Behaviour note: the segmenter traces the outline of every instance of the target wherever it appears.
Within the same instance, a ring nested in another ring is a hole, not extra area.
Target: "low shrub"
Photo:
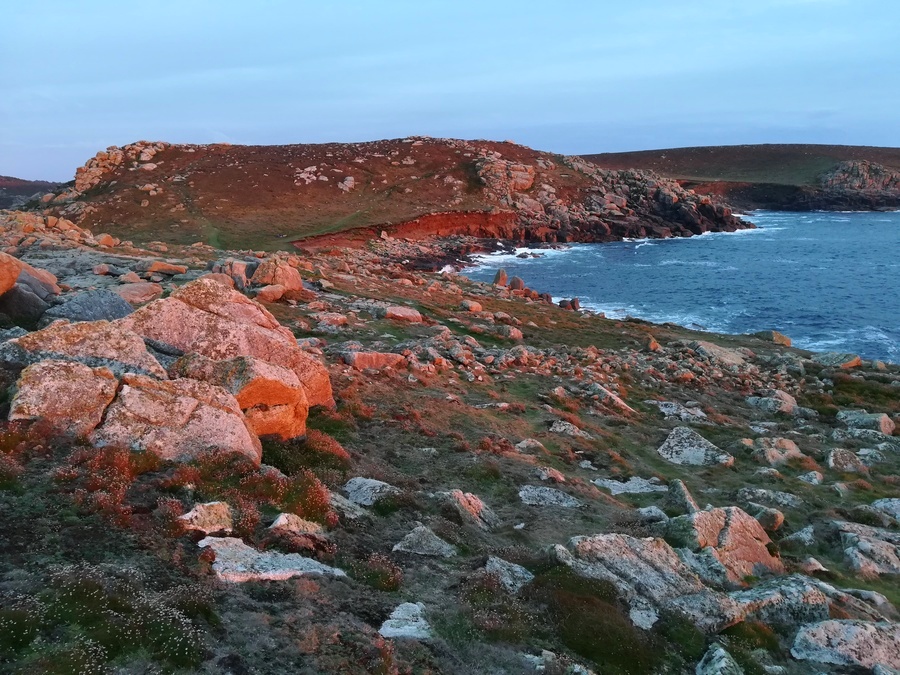
[[[387,592],[398,591],[403,581],[403,570],[387,556],[379,553],[373,553],[365,560],[352,563],[350,567],[351,574],[353,578],[375,589]]]

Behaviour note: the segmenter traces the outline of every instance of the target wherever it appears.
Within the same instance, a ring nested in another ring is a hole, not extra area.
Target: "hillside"
[[[518,278],[478,284],[457,273],[413,269],[409,261],[479,244],[471,238],[371,239],[362,246],[254,253],[153,243],[142,249],[48,214],[0,211],[0,522],[0,671],[18,673],[384,674],[707,675],[887,675],[900,669],[900,435],[900,367],[845,354],[805,352],[778,333],[727,336],[634,320],[617,321],[550,300]]]
[[[893,189],[885,189],[874,181],[867,187],[849,179],[843,183],[824,179],[835,171],[851,174],[863,166],[867,172],[870,166],[895,177],[900,176],[900,148],[857,146],[782,144],[758,145],[714,146],[586,155],[586,159],[605,168],[618,170],[632,168],[646,169],[674,179],[702,194],[713,194],[741,208],[839,209],[844,207],[869,208],[887,208],[900,204],[900,190],[895,179]]]
[[[184,244],[201,241],[220,247],[272,250],[294,240],[367,228],[363,240],[387,230],[414,237],[419,229],[431,234],[468,234],[514,240],[545,241],[607,241],[629,236],[679,236],[747,227],[724,206],[718,206],[648,172],[604,171],[579,158],[553,155],[510,143],[422,138],[410,138],[366,143],[268,146],[187,145],[141,142],[100,152],[77,171],[75,183],[45,196],[38,206],[48,215],[63,216],[91,229],[138,241],[160,240]],[[424,216],[428,221],[404,225]]]
[[[32,181],[6,176],[0,176],[0,209],[4,209],[15,208],[21,204],[25,203],[29,198],[36,194],[49,191],[57,188],[59,184],[46,181]]]

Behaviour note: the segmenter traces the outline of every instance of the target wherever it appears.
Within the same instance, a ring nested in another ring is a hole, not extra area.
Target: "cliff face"
[[[724,201],[741,210],[763,209],[804,211],[809,210],[880,210],[900,207],[900,190],[897,185],[900,174],[900,149],[855,146],[785,145],[746,145],[687,148],[626,153],[615,153],[587,156],[594,164],[613,169],[636,167],[651,170],[678,181],[682,186]]]
[[[605,241],[629,237],[687,236],[713,230],[729,231],[750,226],[732,215],[730,209],[649,171],[604,170],[581,158],[553,155],[510,143],[423,138],[410,138],[368,143],[276,146],[186,145],[143,142],[103,150],[78,170],[74,184],[44,196],[39,207],[48,215],[66,217],[86,227],[141,241],[160,239],[179,244],[200,240],[216,245],[270,249],[290,241],[346,233],[345,240],[357,240],[365,231],[400,230],[408,237],[429,234],[463,234],[538,242]]]

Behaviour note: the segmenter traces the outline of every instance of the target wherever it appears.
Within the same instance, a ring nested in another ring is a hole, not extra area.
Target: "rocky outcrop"
[[[46,328],[3,343],[0,347],[0,363],[8,370],[17,371],[33,363],[44,360],[62,360],[77,361],[92,367],[107,367],[118,376],[128,372],[152,375],[159,378],[167,378],[166,372],[156,358],[148,351],[143,339],[139,335],[113,323],[105,321],[70,323],[58,320]]]
[[[828,620],[803,626],[795,637],[791,652],[795,659],[842,666],[854,666],[872,669],[879,665],[885,668],[900,669],[900,651],[896,648],[900,641],[900,624],[884,622],[871,622],[848,620]]]
[[[784,572],[784,565],[766,549],[771,541],[758,521],[738,507],[728,507],[703,511],[670,519],[667,528],[667,539],[677,545],[686,547],[695,552],[705,549],[720,562],[727,572],[728,580],[734,583],[742,583],[747,577]]]
[[[224,389],[191,379],[157,380],[146,376],[127,374],[122,379],[122,385],[116,398],[106,410],[102,424],[94,430],[90,438],[95,445],[122,447],[135,451],[154,453],[162,459],[182,461],[196,457],[207,451],[236,452],[244,455],[259,465],[262,453],[260,441],[247,424],[234,397]]]
[[[850,567],[864,578],[874,578],[884,574],[889,575],[900,575],[900,533],[886,529],[861,524],[842,521],[836,521],[832,524],[838,532],[846,560]]]
[[[295,372],[253,357],[241,356],[220,361],[215,361],[199,354],[193,353],[181,358],[172,365],[169,372],[174,377],[184,377],[205,381],[223,388],[234,395],[251,428],[257,436],[275,436],[284,440],[304,436],[306,432],[306,421],[309,407],[305,392]]]
[[[223,360],[241,356],[252,357],[293,371],[305,392],[309,405],[334,405],[328,372],[317,359],[300,350],[293,335],[264,308],[235,290],[207,278],[202,278],[180,288],[169,297],[150,303],[117,323],[119,327],[182,353],[196,353],[215,360]]]
[[[554,548],[557,559],[581,576],[611,582],[631,608],[632,618],[648,629],[656,622],[660,611],[673,611],[684,616],[704,631],[715,632],[739,620],[739,606],[725,595],[709,589],[664,540],[651,538],[639,539],[624,534],[602,534],[589,537],[576,537],[570,540],[566,547],[558,546]]]
[[[25,368],[18,380],[15,394],[10,405],[9,420],[43,421],[54,433],[61,435],[70,434],[75,437],[84,437],[97,427],[107,406],[111,403],[116,393],[118,381],[108,368],[91,368],[76,361],[43,360]]]

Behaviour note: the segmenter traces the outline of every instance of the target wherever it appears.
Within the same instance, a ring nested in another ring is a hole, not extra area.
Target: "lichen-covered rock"
[[[589,440],[593,438],[590,434],[580,429],[572,423],[562,420],[555,420],[550,427],[550,431],[554,433],[565,435],[577,438],[583,438]]]
[[[457,555],[455,547],[440,538],[428,528],[422,525],[418,525],[392,548],[393,552],[403,552],[426,556],[441,557],[451,557]]]
[[[900,624],[887,622],[873,622],[853,620],[826,620],[801,627],[794,640],[791,652],[795,659],[844,666],[856,666],[870,669],[879,666],[896,669],[900,668]]]
[[[165,460],[185,461],[193,458],[208,450],[241,453],[258,465],[261,458],[261,442],[248,426],[234,397],[222,388],[189,379],[162,381],[139,375],[127,374],[122,379],[122,385],[115,399],[107,409],[103,423],[94,430],[90,438],[96,446],[115,446],[143,452],[150,452]]]
[[[381,499],[388,496],[395,495],[401,493],[400,489],[387,483],[370,478],[356,477],[349,480],[344,486],[344,490],[347,494],[349,501],[362,506],[371,506]]]
[[[56,433],[67,434],[77,437],[86,436],[100,423],[104,412],[115,396],[118,381],[108,368],[92,368],[74,361],[45,360],[34,364],[24,369],[19,377],[15,394],[10,405],[9,420],[40,420]]]
[[[504,560],[495,556],[490,556],[486,562],[484,569],[487,573],[496,575],[504,588],[511,593],[517,593],[526,585],[534,579],[534,575],[524,567]]]
[[[125,317],[134,311],[131,305],[117,293],[106,289],[98,289],[83,292],[68,296],[62,304],[51,307],[44,314],[44,320],[51,319],[66,319],[70,321],[110,321]]]
[[[645,479],[638,477],[631,477],[625,482],[612,479],[596,479],[592,482],[599,487],[608,489],[612,495],[623,494],[636,494],[656,492],[665,492],[669,489],[664,485],[661,485],[658,478]]]
[[[835,521],[834,525],[839,534],[844,551],[845,558],[850,567],[863,577],[874,578],[884,574],[889,575],[900,575],[900,533],[890,530],[851,522]]]
[[[682,465],[705,466],[718,465],[731,466],[734,462],[734,457],[723,451],[689,427],[675,427],[657,451],[659,455],[671,463]]]
[[[886,514],[893,519],[900,521],[900,498],[883,498],[873,502],[871,506],[880,511]]]
[[[142,373],[165,379],[167,373],[154,356],[149,353],[143,340],[139,335],[107,321],[68,323],[64,321],[58,321],[43,329],[6,342],[0,348],[0,362],[8,369],[17,370],[36,362],[49,359],[78,361],[92,367],[106,367],[119,377],[127,372]]]
[[[521,488],[518,494],[521,500],[525,504],[535,506],[555,506],[567,508],[574,508],[580,506],[581,502],[577,499],[566,493],[551,487],[526,485]]]
[[[236,291],[208,277],[203,277],[180,288],[169,297],[152,302],[117,322],[119,327],[186,353],[194,352],[215,360],[224,360],[240,356],[250,356],[294,371],[306,393],[309,405],[333,405],[332,391],[327,369],[318,359],[300,349],[292,333],[281,325],[265,308]]]
[[[447,502],[459,515],[464,521],[473,524],[482,529],[489,530],[500,524],[500,519],[477,495],[470,493],[465,493],[457,488],[447,493],[442,493]]]
[[[863,410],[843,410],[837,413],[837,420],[852,428],[869,429],[873,429],[887,435],[892,435],[896,428],[894,421],[887,415],[883,413],[868,413]]]
[[[828,467],[840,473],[854,473],[869,474],[869,469],[856,454],[848,450],[840,448],[830,450],[827,460]]]
[[[829,352],[814,355],[812,359],[815,362],[823,366],[847,369],[858,367],[862,365],[862,360],[858,355],[849,353]]]
[[[328,566],[297,554],[286,554],[274,551],[261,552],[252,548],[239,539],[228,537],[206,537],[197,544],[202,548],[211,548],[216,556],[211,568],[217,577],[224,581],[237,583],[251,581],[274,580],[282,580],[309,574],[314,574],[341,577],[347,576],[342,570]]]
[[[400,605],[393,610],[389,618],[380,627],[379,632],[383,637],[396,639],[401,638],[422,640],[430,638],[432,634],[431,628],[424,616],[425,606],[421,603],[411,603],[407,602]]]
[[[747,397],[746,402],[751,406],[770,413],[777,413],[794,414],[798,406],[795,398],[782,390],[766,390],[759,392],[760,396]]]
[[[789,439],[783,438],[772,438],[764,437],[752,440],[752,450],[751,455],[755,461],[772,466],[780,466],[794,459],[802,459],[804,456],[797,445]]]
[[[241,356],[217,362],[199,354],[188,354],[176,361],[170,368],[169,373],[174,377],[184,377],[205,381],[223,388],[235,397],[251,428],[257,436],[274,436],[284,440],[305,436],[309,405],[303,388],[295,372],[253,357]]]
[[[758,521],[738,507],[727,507],[698,512],[670,519],[667,528],[667,540],[695,551],[709,547],[712,553],[727,570],[729,581],[739,583],[749,576],[757,576],[764,573],[783,573],[784,567],[780,560],[771,555],[766,547],[771,541]]]
[[[206,534],[221,533],[231,534],[233,526],[233,521],[231,508],[227,503],[219,501],[197,504],[189,511],[182,515],[178,519],[186,529],[199,531]]]
[[[157,299],[163,294],[163,288],[160,284],[151,282],[136,282],[122,284],[114,288],[114,292],[131,305],[141,305]]]
[[[721,645],[712,644],[694,670],[696,675],[744,675],[744,671],[734,659]]]
[[[760,488],[749,488],[741,488],[738,492],[738,500],[744,503],[757,502],[772,506],[788,508],[796,508],[802,506],[803,502],[800,498],[793,494],[781,491],[777,491]]]
[[[716,632],[740,620],[739,605],[723,594],[709,589],[664,540],[653,538],[640,539],[622,534],[601,534],[589,537],[576,537],[570,540],[566,547],[556,546],[554,550],[557,559],[580,576],[611,582],[633,610],[641,613],[640,619],[647,628],[657,621],[653,616],[659,611],[673,611],[682,615],[703,631]]]

